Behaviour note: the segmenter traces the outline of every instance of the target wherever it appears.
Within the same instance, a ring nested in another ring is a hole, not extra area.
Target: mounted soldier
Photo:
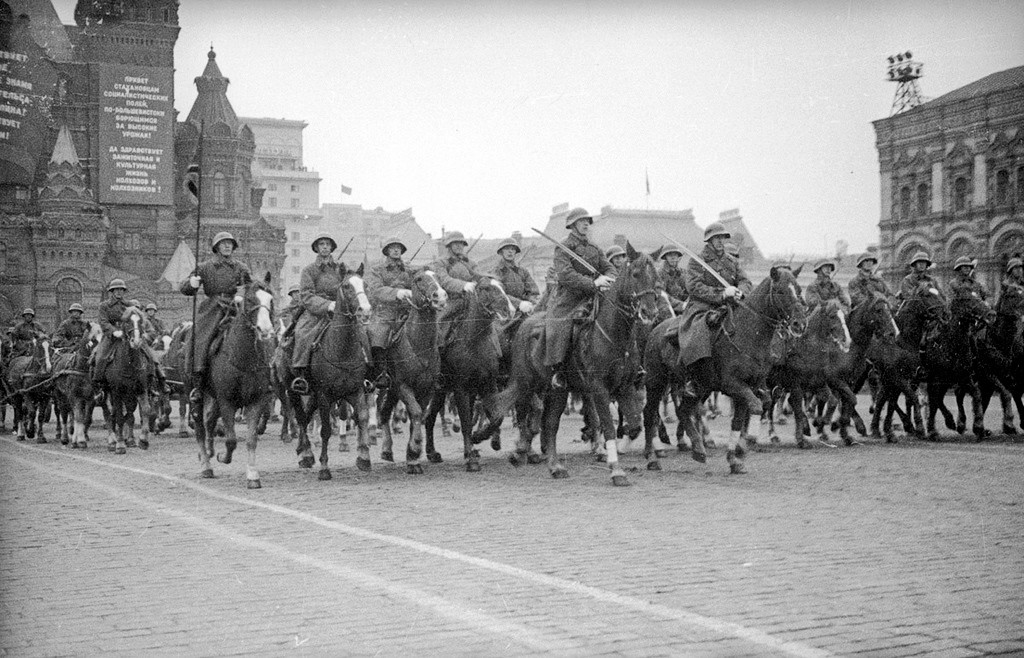
[[[146,318],[149,324],[147,335],[147,342],[152,345],[156,340],[164,337],[170,335],[161,319],[157,318],[156,314],[158,310],[156,304],[151,302],[147,304],[145,308]]]
[[[299,284],[293,284],[288,287],[287,295],[289,299],[288,305],[280,311],[279,319],[284,323],[285,327],[291,327],[296,322],[302,306]]]
[[[385,388],[390,385],[386,365],[386,355],[389,340],[406,314],[413,295],[412,288],[412,271],[401,258],[407,250],[406,245],[397,237],[387,237],[381,250],[384,258],[371,267],[366,278],[366,287],[373,311],[368,329],[372,359],[371,368],[366,378],[379,388]]]
[[[935,290],[939,297],[945,302],[945,298],[941,291],[938,281],[926,271],[933,264],[926,252],[920,251],[913,255],[909,264],[912,271],[904,277],[900,285],[900,289],[897,296],[904,301],[916,295],[919,288],[926,287]]]
[[[838,284],[831,279],[836,268],[835,261],[826,259],[817,262],[813,269],[818,278],[808,286],[805,292],[805,300],[809,312],[819,305],[835,299],[841,306],[845,312],[849,313],[851,306],[851,300],[847,292]]]
[[[521,253],[521,248],[515,238],[509,238],[499,244],[497,251],[501,258],[493,272],[492,277],[500,282],[513,305],[523,314],[528,314],[532,313],[540,297],[540,292],[529,271],[515,262],[516,256]]]
[[[22,315],[22,319],[14,325],[11,333],[12,347],[11,358],[30,355],[32,354],[33,340],[42,337],[46,337],[46,333],[41,324],[35,321],[35,311],[31,308],[24,308]]]
[[[239,306],[243,303],[245,286],[252,281],[248,267],[243,263],[232,258],[239,245],[229,232],[219,232],[210,243],[214,256],[198,265],[190,277],[181,284],[180,292],[187,296],[195,296],[202,286],[205,297],[199,305],[194,331],[194,363],[191,351],[185,368],[193,373],[194,388],[189,397],[195,401],[200,400],[209,364],[209,349],[219,326],[234,306]]]
[[[608,290],[614,280],[616,270],[600,248],[589,241],[589,232],[594,218],[582,208],[575,208],[567,214],[564,227],[570,231],[569,236],[560,243],[563,248],[555,250],[553,263],[557,284],[557,288],[549,303],[545,327],[545,342],[544,365],[553,369],[551,385],[555,387],[565,387],[565,361],[571,350],[573,327],[573,318],[581,313],[581,307],[594,298],[595,292]],[[579,259],[568,256],[567,251],[576,255]],[[590,265],[590,270],[582,264],[581,260]]]
[[[606,257],[615,269],[616,276],[620,271],[621,272],[627,261],[627,255],[624,249],[618,245],[613,245],[604,252]]]
[[[332,254],[337,248],[337,241],[325,234],[315,238],[311,244],[311,248],[317,255],[315,261],[304,268],[301,274],[299,293],[303,310],[295,324],[294,332],[295,340],[292,362],[292,369],[295,375],[290,388],[295,393],[302,395],[308,394],[309,388],[306,375],[313,349],[320,336],[330,323],[330,315],[335,309],[337,294],[343,283],[344,267],[333,259]]]
[[[476,265],[466,254],[468,243],[461,232],[453,231],[446,235],[444,243],[448,254],[434,262],[432,268],[436,275],[439,283],[449,296],[450,302],[438,320],[441,333],[440,337],[442,349],[449,341],[452,335],[454,325],[464,314],[467,306],[466,295],[473,293],[477,284],[486,276],[479,273]]]
[[[858,274],[848,283],[848,290],[852,305],[856,307],[862,302],[871,298],[875,292],[885,295],[887,299],[892,297],[890,289],[883,279],[874,273],[878,263],[877,257],[870,252],[866,252],[858,258],[857,264]]]
[[[1008,294],[1015,294],[1024,295],[1024,261],[1020,258],[1015,257],[1010,259],[1007,263],[1004,276],[1001,283],[1000,297]]]
[[[662,264],[658,271],[661,284],[668,297],[667,303],[662,297],[659,306],[666,304],[670,306],[674,315],[679,315],[684,311],[689,294],[686,290],[684,272],[680,269],[679,264],[683,255],[681,250],[671,244],[662,248],[660,258]]]
[[[72,303],[68,309],[68,317],[61,323],[52,336],[52,344],[54,348],[72,347],[77,346],[85,334],[88,330],[88,324],[81,319],[84,311],[81,303]]]
[[[961,256],[955,261],[953,269],[955,274],[954,278],[949,281],[948,286],[950,300],[976,297],[983,301],[987,300],[987,293],[983,285],[974,278],[974,271],[976,263],[971,259],[965,256]]]
[[[739,301],[752,290],[752,284],[742,269],[737,258],[725,253],[725,241],[732,236],[722,223],[715,222],[706,227],[704,235],[705,246],[699,257],[729,284],[724,286],[717,278],[695,259],[691,259],[686,271],[686,288],[689,293],[689,303],[680,319],[679,338],[679,362],[685,366],[690,367],[703,359],[710,357],[712,353],[713,334],[711,325],[719,326],[727,303]],[[690,397],[695,397],[695,389],[691,378],[685,384],[681,392]]]
[[[134,312],[144,321],[140,331],[145,332],[145,320],[136,300],[125,300],[127,287],[123,279],[115,278],[108,285],[109,298],[100,304],[98,311],[98,322],[103,332],[103,338],[95,350],[92,379],[95,386],[103,387],[105,370],[115,341],[123,339],[130,326],[130,318]],[[154,367],[155,376],[161,389],[165,384],[165,377],[148,343],[143,341],[139,349]]]

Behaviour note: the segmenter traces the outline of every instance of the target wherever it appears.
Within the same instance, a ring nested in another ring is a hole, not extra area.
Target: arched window
[[[967,209],[967,180],[963,177],[959,177],[955,179],[954,186],[953,203],[954,211],[962,211]]]
[[[911,214],[911,189],[907,186],[903,186],[900,191],[900,218],[905,220],[910,218]]]
[[[922,183],[917,186],[917,214],[920,216],[926,216],[930,211],[928,184]]]
[[[83,299],[83,288],[81,283],[77,280],[71,277],[65,277],[58,281],[55,287],[57,308],[57,316],[58,320],[62,320],[66,315],[69,306],[74,303],[82,303]]]
[[[995,190],[995,203],[998,205],[1002,205],[1007,203],[1009,199],[1009,172],[1004,169],[996,171]]]
[[[226,203],[227,191],[226,178],[223,173],[218,171],[214,176],[214,183],[213,187],[214,199],[214,205],[218,208],[226,208]]]

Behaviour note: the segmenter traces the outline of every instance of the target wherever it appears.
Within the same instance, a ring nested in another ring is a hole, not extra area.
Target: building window
[[[920,216],[926,216],[929,212],[929,192],[927,184],[922,183],[917,186],[917,214]]]
[[[300,200],[294,198],[290,200],[291,202],[291,208],[298,208],[300,204]]]
[[[55,290],[57,307],[57,315],[59,319],[63,319],[67,312],[68,307],[74,303],[82,303],[83,299],[83,285],[77,280],[70,277],[66,277],[57,282]]]
[[[268,200],[268,206],[272,208],[277,207],[277,201],[276,197],[270,197]]]
[[[299,192],[299,185],[296,185],[294,184],[290,186],[291,192]]]
[[[911,189],[907,186],[903,186],[900,191],[900,218],[905,220],[910,218],[911,208]]]
[[[227,189],[225,175],[221,172],[216,172],[214,176],[214,184],[213,188],[214,196],[214,205],[218,208],[224,208],[226,205]]]
[[[1002,205],[1007,203],[1009,199],[1009,172],[1004,169],[996,171],[995,198],[996,205]]]
[[[276,191],[277,187],[276,183],[268,183],[267,188],[268,191]]]
[[[954,211],[964,211],[967,207],[967,180],[963,177],[959,177],[955,179],[953,201]]]

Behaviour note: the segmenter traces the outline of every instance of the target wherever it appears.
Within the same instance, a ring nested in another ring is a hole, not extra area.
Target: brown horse
[[[354,411],[358,426],[358,448],[357,467],[363,471],[370,471],[368,435],[368,411],[363,385],[366,376],[368,355],[363,348],[362,325],[372,311],[365,291],[361,265],[356,272],[342,272],[343,282],[337,292],[333,317],[312,351],[309,372],[309,396],[303,396],[293,393],[289,397],[296,417],[299,433],[297,452],[301,457],[299,463],[300,467],[311,468],[314,460],[307,429],[314,412],[319,410],[321,425],[320,469],[318,475],[319,480],[329,480],[332,476],[328,466],[329,441],[332,433],[333,425],[331,412],[336,402],[344,412],[350,406]]]
[[[470,295],[465,314],[457,323],[451,342],[441,350],[441,381],[425,414],[426,448],[428,459],[433,462],[440,461],[440,456],[434,448],[433,430],[435,420],[449,392],[453,393],[464,443],[464,456],[467,472],[480,471],[479,451],[473,445],[485,439],[474,435],[474,411],[477,401],[482,402],[483,412],[490,417],[501,373],[500,354],[493,338],[495,322],[505,324],[516,311],[500,283],[493,279],[484,279]]]
[[[192,329],[192,321],[185,321],[174,328],[170,337],[170,341],[161,360],[161,366],[164,372],[169,390],[168,401],[172,398],[176,398],[178,402],[179,429],[178,436],[184,438],[190,435],[188,429],[192,422],[189,415],[189,406],[188,393],[191,389],[191,374],[185,366],[190,345]]]
[[[678,328],[678,321],[669,320],[657,326],[648,341],[645,357],[647,398],[644,414],[646,452],[649,470],[661,470],[657,454],[652,450],[657,431],[659,402],[670,386],[680,386],[688,380],[693,381],[698,397],[680,396],[678,417],[691,441],[693,458],[701,462],[705,461],[704,439],[699,420],[703,400],[714,391],[723,392],[733,400],[734,414],[727,452],[727,461],[733,474],[747,473],[744,462],[746,450],[739,440],[740,429],[747,426],[750,417],[760,417],[763,404],[754,391],[762,387],[771,366],[768,347],[779,332],[786,332],[798,337],[805,329],[805,306],[799,294],[795,275],[786,267],[772,267],[770,274],[731,314],[714,337],[711,357],[699,361],[688,368],[679,363],[678,337],[671,331]],[[756,429],[760,422],[755,421],[750,426],[752,440],[756,442]],[[729,333],[724,329],[731,324],[735,331]]]
[[[217,454],[217,461],[230,464],[237,442],[234,424],[236,411],[244,408],[247,427],[247,458],[246,471],[247,489],[261,488],[260,475],[256,467],[256,452],[260,417],[271,400],[270,367],[274,334],[273,317],[273,295],[268,289],[271,277],[268,272],[263,282],[253,281],[246,286],[241,307],[229,321],[219,345],[211,345],[210,373],[203,387],[202,414],[203,422],[196,425],[196,437],[201,465],[201,477],[210,478],[215,477],[210,463],[213,452],[213,440],[219,419],[223,425],[225,440],[225,451]]]
[[[541,443],[552,478],[566,478],[568,472],[558,456],[556,434],[571,390],[594,405],[604,440],[612,483],[617,486],[627,486],[629,481],[618,460],[615,423],[610,406],[614,399],[627,416],[637,399],[635,387],[641,364],[634,327],[636,322],[651,324],[657,316],[658,276],[651,257],[635,250],[627,243],[627,264],[607,291],[596,293],[592,317],[577,328],[566,366],[566,387],[551,387],[552,369],[543,365],[543,356],[536,347],[543,338],[544,316],[539,314],[523,323],[514,340],[511,385],[501,396],[514,399],[521,433],[510,459],[514,466],[527,462],[533,435],[526,420],[531,415],[535,396],[542,398]]]
[[[38,444],[47,442],[43,435],[42,418],[49,396],[49,378],[52,371],[51,351],[48,339],[41,335],[32,340],[30,354],[11,358],[5,376],[7,399],[13,407],[13,426],[19,442],[35,438]]]
[[[92,353],[102,336],[102,330],[97,322],[89,322],[89,329],[75,347],[61,352],[54,360],[55,380],[53,390],[54,407],[62,445],[70,444],[73,449],[87,449],[86,431],[93,407],[94,392],[89,370],[89,361]]]
[[[140,409],[140,426],[141,436],[137,445],[144,450],[149,448],[149,432],[147,420],[149,415],[149,394],[150,380],[154,375],[152,364],[143,352],[142,314],[136,307],[129,307],[122,322],[125,331],[120,337],[108,336],[113,343],[107,353],[108,362],[103,370],[100,386],[107,394],[111,413],[111,423],[108,435],[108,450],[117,454],[125,454],[129,443],[134,442],[134,414],[136,409]]]
[[[381,444],[381,459],[394,462],[391,423],[391,414],[400,399],[405,405],[409,416],[410,429],[406,455],[406,470],[408,474],[422,474],[422,422],[424,410],[430,401],[438,382],[440,371],[439,341],[437,319],[438,312],[447,305],[447,294],[440,285],[433,270],[420,270],[413,276],[411,310],[396,331],[396,337],[387,350],[387,369],[392,382],[390,387],[378,395],[378,418],[383,437]]]

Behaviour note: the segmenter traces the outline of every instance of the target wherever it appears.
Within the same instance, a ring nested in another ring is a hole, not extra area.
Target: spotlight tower
[[[888,64],[887,79],[898,84],[890,114],[892,116],[915,107],[924,102],[917,83],[918,79],[922,77],[923,64],[912,59],[912,55],[910,51],[887,57]]]

